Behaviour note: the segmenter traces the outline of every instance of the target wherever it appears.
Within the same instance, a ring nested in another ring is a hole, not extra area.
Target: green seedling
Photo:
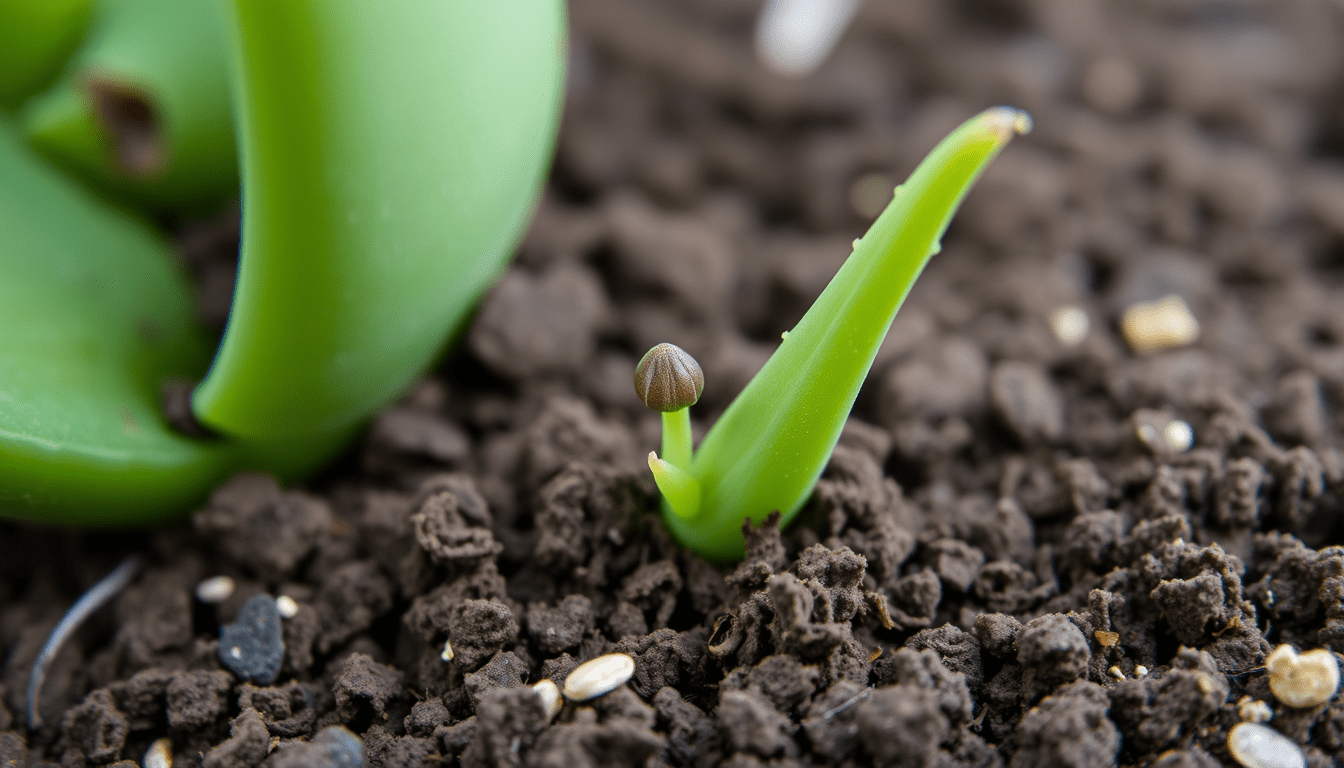
[[[974,181],[1014,134],[1029,131],[1030,121],[1026,113],[1003,107],[987,110],[962,125],[940,143],[901,187],[824,291],[759,372],[732,403],[692,455],[687,406],[697,400],[704,380],[690,356],[669,344],[656,347],[641,362],[636,374],[636,390],[650,407],[664,412],[663,457],[650,454],[648,463],[663,497],[664,519],[680,543],[719,562],[739,559],[744,555],[743,520],[758,524],[772,511],[782,512],[781,525],[796,516],[823,471],[880,345],[909,290],[938,247],[950,219]]]
[[[492,281],[500,274],[539,191],[558,122],[565,50],[562,0],[468,3],[433,0],[222,0],[222,29],[241,163],[243,223],[239,272],[228,327],[215,357],[193,319],[192,295],[160,237],[146,225],[74,184],[0,128],[0,329],[0,513],[62,523],[132,524],[182,513],[228,473],[247,466],[291,477],[315,468],[428,366]],[[195,440],[169,427],[157,393],[167,377],[199,381],[190,409],[212,437]],[[169,148],[165,180],[187,155]],[[145,9],[169,0],[107,0]]]

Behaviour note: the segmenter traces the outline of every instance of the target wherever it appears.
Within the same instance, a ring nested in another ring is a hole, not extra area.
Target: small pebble
[[[1117,666],[1111,666],[1108,670],[1108,674],[1114,679],[1118,681],[1122,681],[1126,679],[1122,670]]]
[[[440,655],[441,659],[445,662],[451,662],[454,657],[454,652],[449,640],[445,640],[443,648]]]
[[[1254,723],[1261,723],[1268,722],[1273,716],[1272,710],[1267,703],[1261,700],[1254,700],[1245,695],[1238,703],[1238,715],[1244,721]]]
[[[154,741],[145,753],[142,763],[143,768],[173,768],[172,743],[169,738],[165,737]]]
[[[633,675],[635,668],[635,662],[632,656],[621,653],[612,653],[595,658],[580,665],[573,670],[566,679],[564,687],[564,696],[573,701],[585,701],[608,693],[625,684]]]
[[[278,676],[284,654],[284,646],[279,612],[274,598],[262,593],[250,599],[239,612],[236,623],[221,626],[217,654],[222,664],[241,679],[258,685],[270,685]]]
[[[1306,764],[1305,758],[1300,748],[1294,742],[1267,726],[1256,723],[1242,722],[1233,727],[1228,734],[1227,746],[1234,759],[1246,768],[1305,768]]]
[[[1145,677],[1150,673],[1147,667],[1143,665],[1139,665],[1135,667],[1134,675],[1140,678]]]
[[[1125,309],[1121,322],[1121,331],[1126,341],[1135,352],[1146,353],[1181,347],[1190,344],[1198,338],[1200,330],[1199,324],[1186,303],[1179,295],[1171,294],[1157,301],[1136,303]]]
[[[1076,306],[1064,306],[1052,313],[1049,319],[1050,325],[1058,340],[1066,346],[1075,346],[1081,343],[1086,337],[1090,330],[1090,318],[1085,310]]]
[[[276,608],[282,618],[287,619],[292,619],[297,615],[299,608],[298,603],[291,597],[287,595],[280,595],[276,600]]]
[[[234,592],[237,582],[231,577],[222,575],[209,578],[199,582],[196,588],[197,599],[203,603],[210,604],[218,604],[228,599]]]
[[[1292,646],[1284,644],[1279,646],[1265,659],[1265,666],[1269,673],[1269,686],[1275,697],[1288,706],[1296,708],[1307,708],[1323,705],[1331,699],[1339,688],[1340,674],[1338,662],[1329,650],[1318,649],[1299,655]]]
[[[364,768],[367,764],[364,745],[361,739],[345,727],[333,725],[322,729],[309,743],[309,754],[313,759],[310,764],[323,766],[327,768]]]
[[[553,719],[561,710],[563,704],[559,687],[548,677],[531,686],[541,698],[549,719]]]

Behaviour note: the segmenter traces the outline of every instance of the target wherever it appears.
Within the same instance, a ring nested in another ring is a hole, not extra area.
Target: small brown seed
[[[637,365],[634,381],[636,391],[642,402],[652,410],[663,412],[679,411],[696,403],[703,392],[704,382],[703,373],[697,361],[682,349],[669,343],[661,343],[650,349]]]
[[[623,685],[633,676],[635,665],[634,657],[621,653],[611,653],[587,661],[575,668],[565,680],[564,691],[565,697],[573,701],[585,701],[608,693]]]

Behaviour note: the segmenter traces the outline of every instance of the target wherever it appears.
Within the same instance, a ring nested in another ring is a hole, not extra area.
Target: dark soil
[[[869,0],[827,67],[803,82],[778,79],[755,65],[749,44],[757,0],[573,0],[568,109],[552,179],[517,262],[486,301],[464,344],[323,475],[292,491],[256,475],[234,479],[188,522],[164,530],[76,533],[11,523],[0,526],[0,765],[117,765],[169,736],[177,765],[359,765],[359,736],[369,765],[560,766],[1211,766],[1231,763],[1225,744],[1244,695],[1271,704],[1272,726],[1302,745],[1312,767],[1344,761],[1344,699],[1307,711],[1279,705],[1259,664],[1276,643],[1344,652],[1344,255],[1344,4],[1328,0]],[[973,193],[897,321],[815,496],[793,527],[753,530],[746,562],[719,568],[677,548],[661,524],[644,456],[659,443],[659,419],[634,397],[632,368],[649,346],[670,340],[698,357],[707,382],[695,429],[708,427],[823,287],[867,222],[865,188],[889,190],[955,123],[999,102],[1029,109],[1037,129],[1008,148]],[[131,552],[144,556],[146,572],[66,646],[45,682],[39,730],[23,720],[28,669],[46,635],[74,598]],[[638,660],[629,685],[550,720],[528,682],[564,679],[576,663],[616,649]],[[1202,324],[1195,344],[1143,356],[1129,351],[1118,328],[1126,306],[1176,293]],[[215,324],[227,306],[237,214],[182,236]],[[1075,347],[1057,340],[1048,319],[1065,305],[1087,311],[1092,331]],[[196,600],[195,584],[212,575],[234,576],[238,589],[218,606]],[[292,597],[299,608],[274,637],[274,614],[247,602],[262,593]],[[1191,450],[1155,439],[1174,418],[1194,427]],[[234,646],[259,657],[225,664]]]

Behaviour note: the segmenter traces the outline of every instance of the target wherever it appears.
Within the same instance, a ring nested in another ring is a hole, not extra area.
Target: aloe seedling
[[[781,511],[783,525],[797,514],[824,468],[881,343],[913,283],[934,254],[956,208],[985,167],[1014,134],[1030,130],[1030,119],[1024,112],[1002,107],[985,111],[960,126],[932,151],[902,186],[815,303],[705,437],[697,451],[690,452],[689,417],[684,409],[664,414],[664,456],[650,454],[649,464],[663,497],[664,519],[680,542],[712,560],[739,560],[745,551],[741,529],[745,518],[757,524],[773,511]],[[647,376],[650,358],[680,361],[659,367],[673,378],[661,390],[683,392],[704,386],[690,373],[699,367],[661,349],[660,344],[640,364]]]

